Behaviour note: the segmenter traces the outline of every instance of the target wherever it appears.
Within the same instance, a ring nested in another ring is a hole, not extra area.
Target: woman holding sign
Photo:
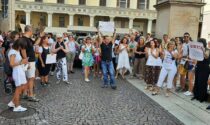
[[[50,54],[50,47],[48,43],[48,38],[49,37],[45,36],[41,38],[39,50],[38,63],[38,67],[37,67],[39,71],[39,73],[41,77],[41,85],[46,86],[44,85],[48,85],[48,75],[50,71],[51,64],[46,64],[46,60],[47,54]]]
[[[193,91],[194,97],[193,96],[192,100],[196,99],[200,101],[200,102],[207,101],[208,98],[207,89],[208,84],[207,83],[209,75],[209,60],[208,62],[209,54],[209,50],[206,49],[206,40],[201,38],[197,41],[202,43],[204,47],[203,52],[204,56],[204,60],[202,61],[197,61],[197,64],[195,70],[195,82]]]

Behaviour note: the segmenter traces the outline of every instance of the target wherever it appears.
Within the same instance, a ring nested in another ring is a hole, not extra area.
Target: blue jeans
[[[106,62],[107,61],[102,61],[101,63],[103,74],[104,85],[108,85],[108,72],[110,76],[110,85],[112,86],[116,86],[115,81],[115,77],[114,73],[115,75],[113,63],[112,61]]]

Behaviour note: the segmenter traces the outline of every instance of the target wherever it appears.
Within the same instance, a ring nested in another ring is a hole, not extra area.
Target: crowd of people
[[[20,106],[20,98],[26,99],[29,101],[37,102],[40,100],[35,97],[34,88],[35,78],[41,77],[40,84],[43,86],[50,84],[48,76],[56,74],[57,79],[56,84],[63,82],[69,85],[72,84],[68,78],[68,74],[75,73],[73,69],[75,57],[77,50],[80,50],[79,58],[82,62],[82,70],[85,82],[90,82],[89,78],[92,71],[95,78],[103,79],[102,88],[107,88],[110,86],[113,90],[117,89],[116,81],[120,76],[123,80],[128,73],[130,77],[144,80],[146,84],[145,89],[152,92],[150,93],[154,96],[160,94],[160,92],[164,87],[166,97],[169,97],[173,88],[178,92],[183,92],[184,95],[192,97],[192,100],[196,99],[203,102],[208,100],[208,83],[210,84],[209,76],[210,52],[210,42],[207,43],[205,39],[199,39],[198,42],[202,43],[204,47],[203,51],[204,59],[203,61],[197,61],[189,58],[189,44],[192,40],[189,33],[184,33],[183,37],[178,37],[170,39],[166,33],[162,39],[153,38],[149,32],[145,37],[137,32],[130,31],[130,33],[122,36],[117,35],[115,30],[112,37],[104,35],[98,30],[94,37],[88,36],[84,39],[82,45],[76,43],[72,34],[68,35],[67,33],[60,34],[56,34],[54,40],[54,34],[41,32],[35,38],[31,26],[27,25],[23,34],[15,31],[8,32],[0,35],[0,61],[3,65],[7,59],[12,70],[10,75],[13,79],[16,87],[13,99],[8,103],[8,107],[12,107],[14,112],[19,112],[26,111],[27,108]],[[49,54],[53,55],[56,54],[56,62],[52,64],[45,63]]]

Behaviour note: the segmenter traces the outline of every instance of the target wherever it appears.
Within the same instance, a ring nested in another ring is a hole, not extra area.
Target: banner
[[[202,43],[198,42],[190,42],[189,45],[189,57],[192,59],[194,59],[198,61],[203,61],[204,57],[204,52],[203,51],[205,50]]]
[[[104,32],[109,32],[113,33],[115,28],[114,23],[115,22],[109,22],[99,21],[99,31]]]

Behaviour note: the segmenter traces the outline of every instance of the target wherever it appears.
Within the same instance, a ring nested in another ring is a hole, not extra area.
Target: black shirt
[[[145,52],[144,49],[145,51],[145,46],[141,47],[138,47],[137,45],[137,50],[135,51],[140,52]],[[135,53],[135,58],[144,58],[145,56],[145,54],[141,54],[141,55]]]
[[[113,45],[111,41],[107,46],[105,43],[102,43],[101,46],[101,52],[102,54],[101,53],[102,61],[111,61],[112,59],[112,45]]]
[[[30,38],[23,36],[23,37],[19,39],[19,41],[21,45],[23,48],[24,49],[26,49],[26,52],[28,59],[29,62],[34,62],[35,60],[35,53],[33,45],[34,47],[34,41]]]
[[[57,58],[56,56],[57,60],[64,58],[65,56],[66,58],[66,53],[62,50],[58,50],[60,51],[57,51]],[[65,48],[64,42],[59,43],[57,42],[55,46],[55,49],[60,48],[58,47],[63,46],[64,50]]]

